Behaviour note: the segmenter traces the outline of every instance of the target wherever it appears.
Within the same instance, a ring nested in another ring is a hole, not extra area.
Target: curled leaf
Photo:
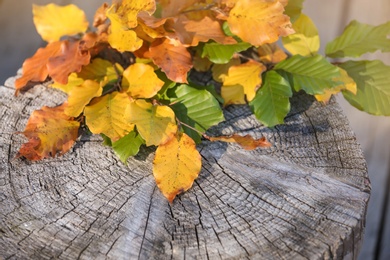
[[[254,139],[252,136],[248,135],[242,136],[235,134],[231,136],[225,136],[209,137],[210,142],[211,141],[220,141],[225,142],[236,143],[246,150],[253,150],[260,147],[261,148],[265,148],[273,146],[267,141],[265,137],[263,137],[259,139]]]

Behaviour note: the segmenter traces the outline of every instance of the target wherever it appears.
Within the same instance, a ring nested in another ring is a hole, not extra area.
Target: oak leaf
[[[257,89],[261,86],[262,81],[261,74],[267,69],[263,64],[253,61],[249,61],[249,62],[235,66],[230,67],[228,73],[223,82],[222,89],[228,86],[238,86],[236,85],[242,86],[243,90],[242,96],[244,93],[248,101],[250,101],[255,97]],[[224,97],[224,95],[221,96]]]
[[[132,101],[126,93],[113,92],[98,98],[93,99],[88,106],[85,107],[84,112],[86,123],[92,133],[97,134],[103,134],[109,137],[114,142],[125,136],[134,129],[134,125],[130,121],[130,112],[129,108]]]
[[[185,47],[181,44],[176,41],[167,39],[160,39],[153,42],[150,48],[150,55],[153,61],[167,76],[171,80],[175,82],[182,83],[187,83],[187,74],[193,66],[192,61],[191,55]]]
[[[276,42],[279,38],[279,36],[285,36],[294,32],[288,16],[284,15],[284,7],[278,0],[238,0],[233,8],[230,12],[227,21],[229,25],[231,32],[239,36],[242,40],[250,43],[255,46],[258,46],[263,44]]]
[[[52,79],[56,82],[63,84],[67,84],[68,80],[68,76],[73,72],[80,72],[83,66],[89,64],[91,56],[88,50],[84,49],[83,43],[80,41],[70,41],[64,40],[61,45],[61,52],[56,56],[49,58],[47,65],[48,72]]]
[[[39,110],[34,111],[30,117],[23,133],[29,140],[28,142],[22,145],[18,153],[17,158],[22,156],[33,161],[55,156],[57,153],[62,154],[66,153],[73,145],[78,136],[78,131],[80,124],[79,122],[75,121],[70,117],[64,114],[64,110],[66,107],[66,102],[62,105],[53,108],[44,106]]]
[[[92,99],[92,98],[101,96],[103,89],[98,82],[91,80],[86,80],[80,85],[75,87],[70,91],[68,99],[68,105],[64,111],[66,115],[74,117],[78,117],[83,111],[85,107]]]
[[[62,42],[54,42],[49,44],[43,48],[39,48],[36,52],[32,57],[25,60],[22,67],[22,76],[15,81],[15,87],[16,89],[15,94],[17,95],[19,91],[23,89],[29,81],[36,82],[42,82],[47,78],[49,73],[47,68],[47,64],[50,58],[57,55],[61,52],[61,48]]]
[[[196,148],[195,142],[190,137],[183,133],[171,139],[166,143],[158,146],[153,163],[153,172],[157,185],[165,197],[166,197],[171,204],[176,196],[192,187],[194,181],[198,176],[201,169],[201,157]]]
[[[254,139],[252,136],[248,135],[242,136],[235,134],[231,136],[227,136],[209,137],[210,142],[211,141],[218,141],[236,143],[246,150],[253,150],[260,147],[264,148],[269,147],[272,145],[267,141],[265,137],[263,137],[259,139]]]
[[[130,108],[130,122],[136,125],[137,129],[139,133],[145,141],[147,146],[155,145],[156,146],[163,144],[173,138],[177,131],[177,127],[175,119],[175,115],[172,109],[168,106],[154,105],[142,99],[139,99],[131,103]]]
[[[164,82],[158,78],[154,71],[153,67],[149,65],[141,63],[135,63],[128,67],[123,73],[122,87],[126,90],[129,95],[134,98],[150,98],[156,95],[159,90],[161,89],[164,84]]]
[[[52,42],[60,40],[61,37],[67,35],[73,35],[85,32],[88,27],[88,22],[85,15],[83,11],[73,4],[64,6],[59,6],[55,4],[50,4],[43,6],[33,5],[33,18],[35,26],[42,39],[48,42]]]

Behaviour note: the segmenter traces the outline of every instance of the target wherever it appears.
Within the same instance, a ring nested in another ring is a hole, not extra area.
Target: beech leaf
[[[135,131],[131,131],[130,133],[115,142],[111,144],[114,151],[123,163],[126,163],[127,159],[131,156],[134,156],[138,154],[140,147],[144,142],[144,141],[140,135]]]
[[[85,15],[83,11],[76,6],[72,4],[64,6],[59,6],[52,3],[44,6],[33,5],[33,20],[36,28],[39,34],[44,41],[50,42],[59,41],[62,36],[69,35],[74,35],[79,33],[83,33],[87,30],[88,26],[88,22]]]
[[[157,185],[165,197],[166,197],[171,204],[176,196],[192,187],[194,181],[198,176],[201,169],[201,157],[196,148],[195,142],[184,133],[176,137],[172,138],[166,143],[158,146],[153,163],[153,172]]]
[[[228,86],[234,86],[239,85],[243,87],[243,93],[246,97],[248,101],[251,101],[255,96],[257,89],[260,87],[262,80],[261,76],[262,72],[266,70],[266,67],[262,64],[258,62],[253,61],[249,61],[249,62],[235,66],[230,67],[227,75],[224,79],[222,89]],[[225,100],[224,92],[222,92],[222,96]],[[226,99],[225,104],[226,106]]]
[[[163,144],[167,142],[174,137],[177,131],[177,127],[175,119],[175,115],[172,109],[168,106],[154,105],[142,99],[139,99],[131,103],[130,108],[130,122],[136,125],[137,129],[141,136],[145,141],[147,146],[155,145],[156,146]]]
[[[137,50],[142,47],[143,42],[137,35],[135,31],[132,30],[122,26],[118,21],[113,18],[113,16],[108,13],[107,16],[111,21],[110,32],[108,36],[108,41],[111,47],[116,49],[120,52],[124,52],[127,51],[132,52]]]
[[[279,1],[273,0],[272,1],[266,0],[237,0],[234,7],[230,12],[227,20],[230,30],[244,41],[256,46],[262,45],[263,44],[276,42],[280,36],[286,36],[294,32],[291,26],[290,20],[288,16],[284,15],[284,7]]]
[[[313,95],[320,94],[324,94],[326,89],[337,87],[340,83],[337,79],[341,77],[339,69],[335,66],[331,64],[322,56],[317,54],[309,57],[304,57],[300,55],[295,55],[290,58],[278,63],[275,67],[276,70],[287,73],[287,77],[290,79],[290,83],[296,91],[303,90],[307,93]]]
[[[68,101],[68,105],[65,109],[64,113],[69,116],[78,117],[83,111],[85,107],[92,99],[92,98],[101,96],[103,90],[101,86],[96,81],[90,80],[85,80],[81,85],[73,87],[69,94]]]
[[[388,37],[390,34],[390,22],[388,22],[378,26],[374,26],[360,23],[356,21],[352,21],[345,29],[341,36],[337,37],[334,41],[328,43],[326,47],[325,52],[327,56],[332,58],[353,57],[358,57],[365,53],[370,52],[374,52],[378,50],[385,52],[390,52],[390,40]]]
[[[131,103],[129,96],[125,93],[114,92],[98,98],[93,99],[88,106],[85,107],[84,112],[86,123],[92,133],[97,134],[103,134],[109,137],[113,141],[115,142],[129,133],[134,129],[134,125],[130,123],[130,112],[129,107]]]
[[[316,26],[310,18],[304,14],[301,14],[297,20],[293,24],[293,28],[295,31],[295,33],[282,38],[282,41],[285,48],[293,55],[299,54],[303,56],[308,56],[316,54],[318,52],[320,45],[320,40]]]
[[[288,0],[288,2],[286,6],[285,7],[285,14],[289,16],[291,21],[291,22],[295,22],[299,17],[301,14],[303,8],[303,4],[304,0]]]
[[[223,121],[224,119],[223,113],[217,100],[210,92],[204,89],[197,89],[188,85],[183,84],[171,90],[168,93],[171,97],[170,101],[173,103],[172,108],[180,121],[196,129],[202,133],[206,132],[210,127]],[[193,139],[196,143],[200,143],[201,139],[201,134],[183,125],[184,132]]]
[[[164,84],[164,82],[158,78],[155,72],[153,67],[149,65],[141,63],[134,63],[125,70],[123,74],[122,86],[132,98],[150,98],[156,95],[159,90],[161,89]]]
[[[264,81],[262,87],[258,91],[255,98],[249,104],[257,119],[261,122],[266,126],[271,127],[283,123],[285,118],[290,110],[290,104],[289,99],[292,95],[292,91],[289,82],[276,72],[274,71],[270,71],[265,74]]]
[[[357,84],[357,91],[355,95],[349,91],[343,91],[343,94],[349,103],[359,109],[374,115],[381,115],[390,116],[390,77],[389,79],[390,71],[390,66],[385,65],[382,61],[376,60],[374,61],[349,61],[339,65],[342,69],[346,70],[348,74]]]
[[[185,47],[177,42],[166,39],[161,39],[153,42],[150,48],[150,54],[153,61],[167,76],[171,80],[175,82],[182,83],[187,83],[187,75],[192,67],[192,60],[191,55]]]
[[[57,153],[62,154],[66,153],[73,145],[78,136],[78,131],[80,124],[79,122],[75,121],[70,117],[64,114],[64,110],[66,107],[66,103],[64,104],[53,108],[44,106],[39,110],[34,111],[31,115],[28,121],[25,129],[23,133],[29,140],[28,142],[22,145],[18,153],[17,157],[22,156],[33,161],[55,156]]]
[[[211,141],[220,141],[225,142],[236,143],[246,150],[253,150],[261,147],[265,148],[271,146],[271,144],[267,141],[265,137],[263,137],[259,139],[254,139],[252,136],[248,135],[242,136],[235,134],[231,136],[225,136],[209,137],[210,142]]]
[[[114,64],[107,60],[99,58],[94,58],[91,63],[83,67],[81,71],[76,75],[80,78],[85,80],[90,79],[99,82],[102,87],[112,80],[118,80],[118,74],[123,73],[123,69],[121,65],[117,63]]]
[[[275,64],[280,62],[286,59],[287,55],[283,49],[279,47],[276,43],[272,43],[270,44],[264,44],[258,47],[257,50],[259,57],[259,58],[262,63],[269,64]]]
[[[210,61],[211,61],[216,64],[225,64],[229,62],[233,57],[235,53],[243,51],[247,49],[251,46],[249,43],[242,42],[240,43],[235,44],[231,44],[225,45],[227,44],[213,43],[207,43],[204,45],[201,57],[208,57]]]
[[[25,60],[23,64],[22,71],[22,75],[20,78],[16,79],[15,84],[16,94],[26,86],[28,82],[32,81],[33,82],[42,82],[47,78],[48,74],[47,64],[50,58],[57,55],[57,54],[61,53],[61,48],[62,42],[54,42],[49,44],[43,48],[39,48],[36,52],[32,57]]]

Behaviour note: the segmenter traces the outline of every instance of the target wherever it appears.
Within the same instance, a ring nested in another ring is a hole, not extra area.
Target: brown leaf
[[[64,103],[63,105],[52,108],[46,106],[39,110],[33,112],[28,121],[25,129],[22,133],[29,139],[28,142],[22,145],[16,157],[24,157],[30,160],[39,160],[44,158],[53,157],[58,153],[63,154],[67,152],[73,145],[78,136],[78,131],[80,124],[79,122],[75,121],[70,117],[64,114],[64,110],[68,104]]]
[[[235,134],[231,136],[225,136],[209,137],[210,142],[211,141],[218,141],[236,143],[246,150],[253,150],[260,147],[264,148],[273,146],[268,142],[265,137],[263,137],[259,139],[254,139],[252,136],[248,135],[242,136]]]
[[[68,76],[73,72],[80,72],[83,65],[86,65],[90,63],[90,54],[88,50],[85,50],[84,46],[78,41],[66,41],[66,40],[62,42],[61,49],[61,54],[57,56],[50,58],[47,67],[49,74],[55,82],[62,84],[67,84],[68,80]]]
[[[187,83],[187,74],[193,66],[192,63],[191,55],[185,47],[179,43],[175,41],[164,38],[165,39],[159,39],[153,42],[149,50],[150,55],[153,61],[162,71],[166,73],[167,77],[174,82]]]
[[[20,78],[16,79],[15,86],[16,90],[15,95],[26,86],[29,81],[36,82],[42,82],[47,78],[48,74],[48,70],[46,65],[51,57],[55,56],[61,52],[61,42],[54,42],[49,44],[43,48],[39,48],[35,54],[30,58],[26,59],[23,65],[23,73]]]

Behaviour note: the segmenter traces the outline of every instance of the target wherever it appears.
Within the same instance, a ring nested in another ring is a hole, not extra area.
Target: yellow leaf
[[[127,51],[132,52],[137,50],[142,46],[143,42],[139,37],[138,39],[136,32],[133,31],[122,27],[120,23],[119,25],[116,20],[111,20],[111,30],[108,36],[108,41],[111,46],[121,52],[123,52]],[[113,19],[108,14],[107,16],[111,19]]]
[[[320,45],[320,41],[317,28],[313,22],[309,17],[302,13],[297,20],[293,24],[293,28],[295,31],[295,33],[282,38],[283,46],[293,55],[298,54],[304,56],[308,56],[316,54],[318,52]]]
[[[288,16],[284,15],[284,7],[278,0],[238,0],[233,8],[230,12],[227,21],[231,32],[235,34],[245,41],[255,46],[261,45],[265,43],[269,43],[276,42],[279,38],[279,36],[285,36],[294,32],[291,26],[290,20]]]
[[[341,91],[346,90],[354,94],[358,93],[357,92],[357,87],[356,83],[347,73],[344,69],[340,68],[339,68],[341,76],[340,78],[333,79],[333,81],[339,81],[341,84],[331,89],[326,89],[324,90],[324,94],[319,95],[315,95],[315,98],[319,101],[324,103],[328,103],[332,95],[339,93]]]
[[[131,97],[138,98],[150,98],[157,94],[157,92],[161,89],[164,84],[164,82],[158,78],[154,71],[153,67],[149,65],[141,63],[135,63],[130,66],[124,71],[123,76],[122,86],[127,92]]]
[[[257,49],[259,56],[260,61],[267,64],[275,64],[280,62],[286,59],[287,58],[287,54],[275,43],[270,43],[272,44],[264,44],[258,47]]]
[[[43,6],[33,5],[33,18],[35,26],[38,32],[42,39],[48,42],[52,42],[60,40],[61,37],[67,35],[73,35],[85,32],[88,27],[88,22],[85,15],[83,11],[73,4],[64,6],[59,6],[55,4],[50,4]]]
[[[223,82],[228,73],[229,68],[233,66],[235,66],[241,64],[241,62],[239,58],[232,58],[228,63],[224,64],[214,64],[211,70],[212,70],[213,79],[218,82]]]
[[[226,87],[226,86],[230,86],[241,85],[248,101],[251,101],[255,97],[257,89],[259,88],[262,82],[261,73],[267,69],[263,64],[253,61],[248,62],[240,65],[230,67],[227,75],[224,80],[223,84],[222,89]]]
[[[175,115],[173,111],[170,107],[166,106],[154,105],[149,103],[142,99],[138,99],[130,104],[130,122],[135,124],[140,135],[145,141],[147,146],[155,145],[156,146],[163,144],[170,140],[175,135],[177,131],[177,127],[175,119]]]
[[[230,85],[228,86],[223,86],[221,89],[221,95],[224,100],[224,104],[223,105],[224,107],[229,105],[236,104],[246,104],[245,98],[244,91],[243,87],[240,85]]]
[[[51,83],[51,87],[58,89],[68,94],[69,94],[74,87],[79,86],[84,83],[84,79],[78,77],[77,74],[78,73],[71,73],[68,77],[68,82],[67,84],[63,84],[55,82],[54,81],[52,85]]]
[[[89,105],[85,107],[84,114],[86,119],[86,123],[92,133],[96,134],[100,134],[102,133],[109,137],[112,141],[116,141],[123,137],[134,129],[134,125],[130,123],[130,113],[129,108],[131,103],[132,103],[129,97],[126,93],[113,92],[113,93],[105,95],[101,97],[93,99]]]
[[[101,96],[103,90],[101,86],[96,81],[90,80],[85,80],[81,85],[73,87],[69,94],[68,101],[68,105],[65,110],[65,114],[69,116],[76,117],[80,115],[83,111],[85,107],[92,99],[92,98]]]
[[[153,14],[156,8],[155,0],[122,0],[120,3],[114,4],[107,10],[107,16],[112,21],[110,22],[115,22],[119,24],[123,27],[131,28],[135,28],[138,24],[137,20],[137,16],[140,11],[145,11],[149,13],[149,14]]]
[[[23,133],[29,140],[28,142],[22,145],[18,153],[17,157],[22,156],[30,160],[39,160],[44,158],[53,157],[58,153],[63,154],[69,150],[73,145],[78,136],[78,131],[80,123],[76,121],[64,114],[64,110],[67,104],[65,104],[53,108],[49,107],[44,107],[40,110],[37,110],[33,112],[28,121],[25,129]]]
[[[86,66],[83,67],[81,71],[77,74],[79,78],[86,80],[88,79],[96,81],[100,83],[100,86],[104,87],[107,83],[113,80],[117,80],[119,75],[117,74],[122,74],[123,70],[122,66],[118,64],[119,63],[114,64],[107,60],[99,58],[94,58],[91,63]]]
[[[191,188],[194,181],[198,176],[201,169],[201,157],[196,148],[195,142],[187,135],[184,132],[183,134],[173,138],[166,143],[158,146],[153,163],[153,172],[157,185],[165,197],[172,203],[175,197],[179,194]]]

